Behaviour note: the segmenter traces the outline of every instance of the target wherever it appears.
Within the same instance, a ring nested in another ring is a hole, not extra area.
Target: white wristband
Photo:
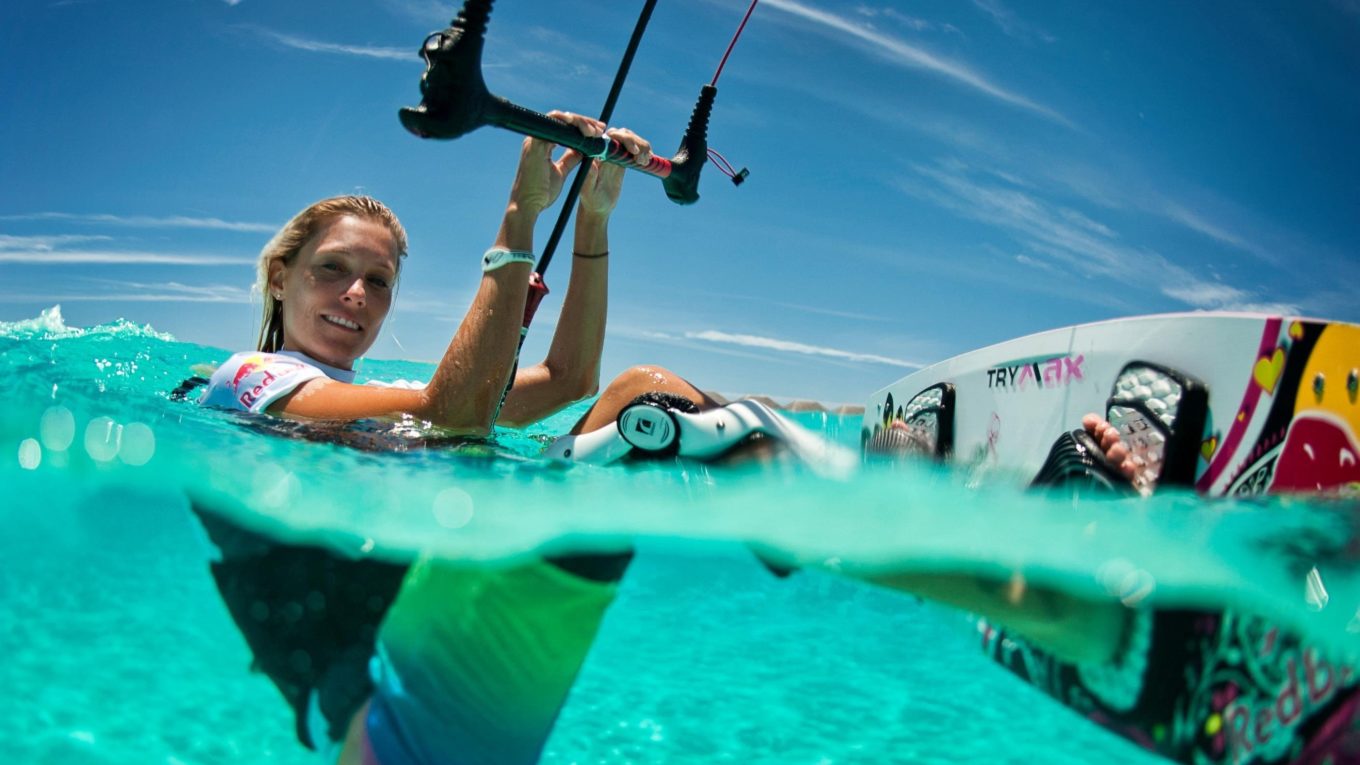
[[[486,251],[482,259],[482,269],[484,273],[490,272],[512,263],[523,263],[534,264],[536,259],[533,253],[522,251],[514,251],[499,247],[492,247]]]

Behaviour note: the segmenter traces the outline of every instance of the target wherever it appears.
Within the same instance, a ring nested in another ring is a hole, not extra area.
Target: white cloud
[[[1274,254],[1217,224],[1208,220],[1198,213],[1190,210],[1177,203],[1166,201],[1162,211],[1168,218],[1210,238],[1256,256],[1268,263],[1278,264],[1278,259]]]
[[[1251,293],[1220,283],[1193,280],[1187,283],[1163,288],[1162,293],[1186,303],[1198,309],[1232,311],[1281,315],[1298,315],[1302,313],[1300,306],[1290,303],[1257,301]]]
[[[825,357],[856,362],[881,364],[914,369],[921,368],[923,364],[879,355],[862,353],[746,334],[736,334],[710,330],[698,332],[685,332],[683,336],[689,339],[724,344],[758,348],[783,352]]]
[[[1145,260],[1144,256],[1117,244],[1109,228],[1075,210],[1047,203],[1034,194],[1014,188],[986,184],[969,177],[966,171],[946,166],[913,165],[913,169],[927,180],[925,184],[898,183],[903,190],[961,215],[1009,230],[1033,249],[1050,254],[1089,275],[1125,277]]]
[[[419,60],[414,47],[406,46],[401,48],[344,44],[321,41],[258,27],[246,26],[251,31],[283,46],[304,51],[402,61],[410,63]]]
[[[422,24],[437,25],[448,25],[458,11],[455,3],[444,0],[382,0],[382,4],[392,12]]]
[[[248,257],[213,255],[199,255],[119,251],[60,251],[36,249],[32,250],[0,250],[0,262],[35,265],[165,265],[212,266],[254,264],[256,258]]]
[[[96,241],[110,241],[112,237],[101,235],[62,235],[40,236],[17,236],[0,234],[0,250],[27,249],[38,251],[49,251],[72,244],[78,244]]]
[[[25,221],[46,220],[65,221],[78,223],[101,224],[141,228],[182,228],[219,230],[254,233],[274,233],[279,226],[275,224],[230,221],[209,217],[171,216],[123,216],[107,214],[80,214],[57,212],[42,212],[23,214],[0,215],[0,221]]]
[[[932,166],[912,165],[912,169],[925,179],[925,183],[898,182],[903,191],[969,219],[976,220],[1005,231],[1025,248],[1050,258],[1049,264],[1026,255],[1015,258],[1022,264],[1038,268],[1055,267],[1070,274],[1107,279],[1124,286],[1141,286],[1199,309],[1249,311],[1259,311],[1264,308],[1288,310],[1272,312],[1299,313],[1296,305],[1262,301],[1252,292],[1219,282],[1202,280],[1187,268],[1154,251],[1124,243],[1116,230],[1077,211],[1043,199],[1038,193],[981,181],[969,175],[967,167],[958,162],[942,162]]]
[[[944,59],[896,37],[881,33],[849,19],[813,7],[794,0],[766,0],[764,5],[813,23],[824,29],[854,38],[858,43],[870,43],[875,52],[893,62],[907,67],[930,71],[957,83],[986,94],[1004,102],[1032,111],[1061,124],[1071,126],[1070,121],[1060,114],[1029,99],[994,84],[964,65]]]
[[[236,285],[186,285],[174,282],[160,284],[114,281],[106,281],[99,293],[28,294],[1,295],[0,299],[9,302],[179,302],[205,303],[251,303],[252,291]]]
[[[1017,262],[1023,265],[1053,274],[1062,273],[1055,266],[1047,261],[1036,258],[1023,254],[1018,254],[1013,257]]]
[[[631,328],[627,326],[609,329],[610,340],[617,338],[643,342],[650,346],[659,343],[692,350],[700,350],[706,353],[714,353],[729,357],[755,360],[764,364],[777,363],[793,365],[797,362],[765,354],[751,352],[700,342],[661,332]]]
[[[900,25],[919,32],[940,30],[946,32],[959,33],[958,29],[952,25],[945,23],[938,23],[905,14],[890,7],[876,7],[861,5],[855,9],[858,14],[867,18],[874,19],[881,18],[888,19]]]
[[[1208,308],[1225,304],[1241,302],[1247,295],[1241,290],[1218,282],[1196,282],[1164,287],[1162,293],[1198,308]]]
[[[1049,43],[1055,42],[1056,38],[1047,32],[1018,18],[1015,13],[1005,6],[998,0],[973,0],[973,4],[984,12],[1008,35],[1024,41],[1029,41],[1036,39]]]
[[[757,296],[717,292],[703,292],[705,296],[718,298],[747,301],[780,307],[816,315],[828,316],[853,320],[876,322],[889,322],[895,320],[887,317],[856,312],[839,310],[774,300]]]

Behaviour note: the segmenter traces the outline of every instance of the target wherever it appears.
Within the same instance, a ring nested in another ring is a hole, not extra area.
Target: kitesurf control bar
[[[420,53],[428,64],[421,81],[422,102],[419,106],[402,108],[399,116],[406,129],[422,138],[455,139],[487,124],[553,142],[607,162],[636,169],[661,179],[668,198],[681,205],[697,202],[700,171],[707,158],[707,126],[716,93],[714,85],[703,86],[677,153],[670,160],[656,156],[643,166],[620,142],[608,137],[585,137],[573,126],[518,105],[489,92],[483,80],[481,62],[485,32],[493,0],[466,0],[460,13],[451,26],[426,38]]]

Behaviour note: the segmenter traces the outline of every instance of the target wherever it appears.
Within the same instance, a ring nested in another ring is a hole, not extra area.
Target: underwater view
[[[1271,499],[1211,503],[1171,492],[1129,501],[1026,493],[1015,476],[974,474],[927,464],[868,462],[835,475],[790,461],[722,466],[673,459],[639,466],[562,465],[539,458],[545,443],[570,424],[580,405],[524,432],[499,430],[493,443],[452,445],[411,423],[310,432],[262,429],[259,421],[170,399],[170,393],[197,365],[218,363],[228,355],[129,322],[68,328],[55,308],[31,320],[0,325],[6,407],[0,418],[5,486],[0,677],[15,703],[2,723],[13,761],[37,763],[210,763],[315,761],[295,738],[292,710],[263,673],[251,671],[252,653],[214,585],[210,565],[220,559],[202,505],[240,526],[289,544],[322,547],[352,561],[442,560],[489,570],[513,566],[528,553],[634,553],[541,755],[542,763],[715,762],[828,763],[937,762],[1152,762],[1158,759],[1016,677],[982,651],[990,630],[965,614],[858,580],[883,572],[974,576],[1014,587],[1017,580],[1152,612],[1189,606],[1265,617],[1307,645],[1309,683],[1322,665],[1344,683],[1360,646],[1360,584],[1354,554],[1353,502]],[[858,452],[860,417],[802,413],[801,424]],[[360,379],[418,377],[430,370],[417,363],[366,361]],[[777,577],[752,550],[778,550],[804,570]],[[404,614],[434,618],[441,608],[428,602]]]

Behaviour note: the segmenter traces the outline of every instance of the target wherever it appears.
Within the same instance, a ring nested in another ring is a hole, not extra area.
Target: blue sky
[[[1021,3],[1017,0],[762,1],[722,76],[709,143],[753,175],[739,190],[708,168],[696,207],[672,206],[653,179],[632,175],[613,225],[611,318],[606,373],[641,362],[664,363],[712,390],[856,402],[920,365],[1029,332],[1127,315],[1200,309],[1265,310],[1360,322],[1360,0],[1276,2]],[[417,46],[454,15],[456,4],[421,0],[144,0],[14,0],[0,12],[0,322],[29,318],[59,302],[69,325],[131,319],[192,342],[236,350],[252,347],[259,313],[250,296],[255,256],[273,231],[306,203],[335,193],[370,193],[392,205],[412,235],[396,309],[372,356],[428,360],[440,356],[478,281],[478,257],[494,236],[516,158],[518,137],[488,128],[454,142],[420,141],[401,130],[395,111],[419,101]],[[532,108],[598,112],[641,2],[500,0],[492,16],[484,73],[492,91]],[[746,0],[661,0],[614,118],[670,152],[746,7]],[[556,290],[540,313],[527,352],[536,359],[547,346],[570,260],[561,257],[547,275]]]

